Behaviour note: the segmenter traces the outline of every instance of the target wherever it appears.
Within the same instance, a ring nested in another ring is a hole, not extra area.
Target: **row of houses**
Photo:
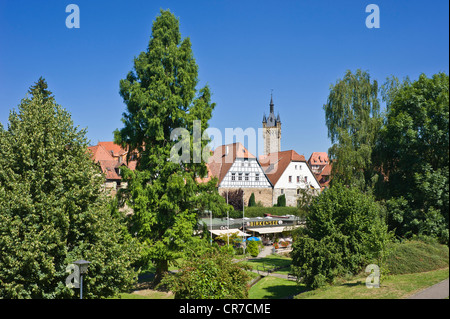
[[[217,178],[217,186],[219,193],[225,196],[227,192],[242,189],[244,193],[244,202],[248,203],[250,196],[254,194],[256,202],[260,202],[264,206],[273,206],[280,195],[285,195],[287,206],[296,206],[301,189],[308,189],[315,195],[328,186],[331,167],[327,154],[323,152],[313,153],[308,160],[293,150],[273,152],[258,158],[252,154],[239,142],[218,147],[212,152],[207,164],[208,172],[207,176],[197,179],[201,182],[206,182],[213,178]],[[114,195],[119,187],[127,187],[120,175],[120,170],[124,166],[134,170],[138,161],[132,155],[127,163],[127,157],[128,151],[113,142],[100,142],[95,146],[88,147],[93,160],[99,164],[99,168],[105,175],[105,187]]]

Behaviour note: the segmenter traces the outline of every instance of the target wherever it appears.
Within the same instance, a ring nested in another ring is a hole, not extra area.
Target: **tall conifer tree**
[[[172,130],[181,128],[188,131],[191,137],[194,135],[194,121],[200,121],[202,133],[207,127],[215,105],[211,100],[210,88],[206,86],[197,91],[198,77],[198,67],[194,59],[189,38],[182,39],[179,29],[179,20],[169,11],[162,11],[153,24],[152,33],[147,50],[134,59],[134,68],[120,83],[120,93],[126,105],[126,111],[123,115],[124,128],[115,131],[115,141],[125,147],[138,153],[138,162],[136,171],[125,170],[124,177],[129,179],[127,194],[129,204],[134,210],[132,217],[132,232],[136,234],[144,244],[146,252],[143,257],[144,262],[155,262],[157,271],[155,281],[159,281],[168,268],[169,263],[179,257],[191,240],[198,214],[205,210],[216,211],[225,211],[224,199],[220,197],[215,189],[215,179],[206,184],[199,184],[195,178],[205,176],[207,171],[205,163],[193,160],[206,145],[208,141],[197,143],[190,141],[187,147],[190,155],[188,160],[181,163],[169,160],[172,149],[178,141],[171,136]]]

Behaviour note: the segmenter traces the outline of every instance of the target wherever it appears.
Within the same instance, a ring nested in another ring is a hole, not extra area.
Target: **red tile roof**
[[[293,150],[287,150],[289,151],[284,151],[272,153],[265,155],[260,156],[260,163],[265,173],[269,179],[273,186],[275,185],[283,173],[291,162],[306,162],[305,157],[299,154]]]
[[[136,168],[136,161],[129,161],[127,166],[125,162],[121,161],[128,151],[123,150],[120,146],[111,142],[99,142],[98,145],[87,147],[91,153],[91,158],[96,162],[100,164],[101,170],[104,173],[107,180],[121,180],[121,176],[117,174],[116,168],[122,166],[126,166],[133,170]]]
[[[223,145],[216,148],[213,153],[209,158],[207,165],[208,171],[208,178],[199,179],[199,181],[207,182],[213,177],[218,177],[218,184],[220,184],[228,171],[236,159],[237,158],[257,158],[247,150],[242,144],[238,142],[233,144]]]
[[[312,165],[324,165],[330,162],[328,156],[326,152],[313,152],[308,161],[309,164]]]

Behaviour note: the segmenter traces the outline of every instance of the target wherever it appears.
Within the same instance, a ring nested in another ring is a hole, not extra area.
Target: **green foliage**
[[[316,190],[314,190],[310,188],[298,188],[298,193],[297,206],[300,210],[304,210],[307,211],[315,198],[316,198]]]
[[[244,192],[241,188],[236,190],[232,190],[222,193],[223,198],[227,200],[228,204],[232,206],[234,210],[234,211],[238,211],[242,212],[243,206],[243,200]]]
[[[447,245],[442,245],[436,242],[436,240],[427,241],[417,240],[410,240],[399,243],[393,243],[389,244],[392,253],[387,258],[386,263],[391,275],[414,273],[430,271],[444,268],[449,266],[449,249]]]
[[[252,193],[249,199],[248,207],[255,207],[256,205],[255,197],[254,193]]]
[[[343,79],[339,79],[335,85],[331,85],[330,92],[327,102],[324,106],[328,134],[333,144],[329,151],[329,155],[332,160],[332,182],[340,182],[350,186],[356,186],[363,190],[371,184],[372,170],[372,164],[371,157],[377,134],[382,123],[382,119],[380,115],[380,104],[378,98],[378,85],[376,80],[372,82],[368,73],[358,69],[354,75],[350,70],[346,73]]]
[[[306,218],[306,228],[294,241],[292,255],[292,269],[298,278],[303,278],[303,283],[312,288],[316,288],[333,281],[335,277],[344,275],[349,272],[356,273],[372,259],[381,257],[387,241],[387,228],[382,217],[382,207],[374,201],[373,197],[362,192],[356,188],[349,188],[337,183],[318,197],[310,207],[310,211]]]
[[[253,257],[257,257],[259,253],[259,250],[260,246],[259,241],[247,241],[247,250],[250,254]]]
[[[88,273],[84,278],[84,298],[108,297],[130,287],[134,281],[135,275],[132,265],[137,255],[137,249],[121,223],[120,217],[107,197],[101,191],[103,179],[88,153],[85,131],[75,128],[68,112],[56,104],[53,97],[35,86],[30,89],[33,98],[22,99],[17,111],[11,111],[7,130],[0,125],[0,298],[74,298],[79,293],[66,287],[65,282],[68,273],[64,272],[68,265],[79,258],[91,261]],[[47,85],[41,77],[39,87],[46,91]]]
[[[285,194],[283,194],[277,197],[277,202],[276,207],[286,207],[286,199]]]
[[[395,230],[398,236],[410,237],[414,234],[421,234],[440,238],[441,242],[448,243],[449,197],[449,78],[447,74],[439,73],[427,78],[423,73],[417,81],[412,82],[406,79],[402,84],[396,78],[389,80],[385,96],[388,106],[385,122],[380,132],[377,145],[374,152],[374,160],[381,169],[376,191],[378,198],[387,200],[387,204],[390,208],[390,227]]]
[[[161,282],[161,284],[166,286],[175,293],[175,299],[244,299],[248,297],[248,288],[247,283],[250,278],[245,269],[249,267],[243,264],[232,262],[232,256],[227,253],[224,250],[212,249],[208,252],[185,261],[181,267],[181,271],[172,275],[165,276]]]
[[[245,212],[244,210],[245,217],[264,217],[265,214],[278,215],[278,216],[287,215],[293,215],[303,217],[306,215],[306,211],[297,207],[260,207],[245,207]],[[229,216],[232,218],[242,218],[242,211],[230,211]]]
[[[169,263],[180,257],[192,241],[192,235],[199,213],[209,210],[218,215],[225,213],[227,208],[224,200],[217,192],[214,179],[207,183],[199,184],[196,177],[205,175],[207,170],[204,162],[197,163],[194,158],[210,141],[201,139],[201,143],[195,143],[189,139],[189,145],[183,144],[183,152],[188,151],[188,159],[182,163],[170,160],[172,151],[180,141],[171,134],[176,129],[184,129],[192,137],[194,133],[194,121],[199,120],[201,132],[207,129],[215,104],[211,102],[211,93],[208,85],[197,91],[198,75],[198,67],[194,59],[189,38],[182,39],[179,29],[179,21],[171,12],[162,10],[160,14],[153,23],[152,32],[147,51],[141,53],[134,59],[134,68],[120,83],[120,93],[127,108],[123,116],[124,128],[115,131],[115,141],[125,147],[138,153],[138,163],[135,171],[124,169],[124,178],[129,179],[127,191],[123,193],[134,212],[131,219],[131,233],[135,233],[145,248],[143,252],[142,262],[156,264],[155,282],[159,281],[168,268]]]

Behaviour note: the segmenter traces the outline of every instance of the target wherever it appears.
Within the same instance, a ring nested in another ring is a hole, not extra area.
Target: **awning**
[[[246,236],[251,236],[251,235],[244,233],[241,230],[237,229],[228,229],[230,230],[224,229],[226,230],[208,230],[213,234],[219,236],[224,235],[228,233],[230,234],[239,233],[237,234],[239,237]]]
[[[245,230],[250,231],[257,232],[260,234],[276,233],[280,233],[284,231],[290,231],[294,229],[295,228],[300,227],[296,225],[297,226],[286,226],[268,227],[252,228],[248,228]]]

